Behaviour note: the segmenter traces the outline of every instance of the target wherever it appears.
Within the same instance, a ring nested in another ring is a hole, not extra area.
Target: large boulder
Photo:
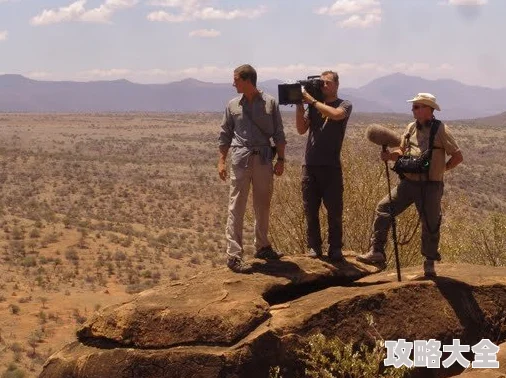
[[[347,254],[347,262],[335,265],[302,257],[286,257],[276,262],[256,262],[254,275],[237,275],[224,268],[201,274],[185,282],[152,289],[139,294],[130,302],[104,309],[78,331],[78,340],[51,356],[45,364],[41,377],[87,378],[92,377],[267,377],[271,366],[285,366],[285,376],[292,376],[300,367],[293,351],[305,344],[306,337],[317,332],[359,343],[372,343],[369,320],[371,315],[375,323],[375,331],[387,340],[408,339],[437,339],[448,345],[456,337],[464,344],[474,344],[483,338],[503,341],[505,337],[504,310],[506,306],[506,269],[467,265],[438,265],[441,276],[433,280],[421,279],[421,267],[403,270],[403,282],[397,282],[395,272],[378,273],[378,269],[358,263],[351,254]],[[436,376],[430,371],[425,377]]]

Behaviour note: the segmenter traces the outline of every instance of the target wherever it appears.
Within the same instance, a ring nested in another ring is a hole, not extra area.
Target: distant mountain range
[[[503,113],[492,116],[477,118],[470,119],[458,120],[458,123],[462,124],[473,125],[483,125],[495,127],[506,127],[506,112],[503,112]]]
[[[20,75],[0,75],[0,112],[126,112],[130,111],[149,112],[187,112],[222,111],[229,99],[237,95],[231,83],[213,83],[190,79],[164,84],[138,84],[125,80],[84,82],[60,81],[40,81],[29,79]],[[355,112],[387,113],[410,113],[410,105],[405,102],[419,92],[429,92],[435,94],[442,109],[440,119],[466,119],[496,115],[506,110],[506,88],[498,89],[466,85],[454,80],[429,80],[397,73],[376,79],[359,88],[340,88],[340,97],[348,99],[353,103]],[[276,96],[279,80],[269,80],[259,83],[259,87]]]

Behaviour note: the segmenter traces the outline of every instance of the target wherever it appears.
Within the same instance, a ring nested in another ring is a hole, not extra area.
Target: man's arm
[[[338,121],[344,119],[349,116],[348,111],[345,107],[340,106],[336,108],[325,104],[314,99],[310,94],[303,90],[302,94],[305,102],[312,105],[317,111],[321,113],[323,117],[327,117],[333,120],[337,120]]]
[[[447,154],[450,155],[450,159],[446,162],[445,166],[445,170],[448,171],[454,168],[458,165],[463,161],[463,156],[461,151],[458,145],[449,129],[446,124],[441,128],[440,126],[439,130],[440,138],[441,142]]]
[[[218,171],[220,179],[224,181],[225,181],[227,177],[226,166],[226,160],[228,152],[229,147],[227,146],[221,146],[220,145],[219,150]]]
[[[312,101],[313,105],[315,108],[317,110],[321,113],[323,117],[327,117],[333,120],[339,121],[340,120],[345,119],[348,115],[347,111],[343,108],[339,107],[335,108],[318,101],[314,102],[314,100]]]
[[[461,151],[459,150],[458,150],[453,153],[449,155],[451,156],[450,158],[447,162],[446,161],[445,170],[448,171],[454,168],[458,165],[463,161],[463,156]]]
[[[274,172],[277,176],[281,176],[282,175],[284,171],[285,155],[285,149],[286,143],[282,142],[284,143],[276,143],[276,151],[278,156],[278,160],[276,162],[274,166]]]
[[[296,107],[296,126],[297,132],[301,135],[303,135],[309,128],[310,123],[309,119],[305,117],[305,112],[303,104],[297,104]]]
[[[284,168],[285,151],[286,141],[283,125],[281,114],[279,108],[279,104],[275,100],[274,109],[274,120],[273,118],[274,126],[274,133],[272,139],[276,146],[276,150],[278,157],[278,159],[274,167],[274,173],[279,176],[283,174]]]
[[[219,139],[219,157],[217,167],[220,179],[224,181],[226,180],[227,174],[226,160],[229,148],[232,140],[233,134],[233,120],[230,114],[229,109],[227,105],[223,119]]]

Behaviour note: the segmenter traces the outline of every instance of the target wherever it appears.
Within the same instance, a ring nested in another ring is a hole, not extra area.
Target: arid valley
[[[44,362],[50,355],[75,339],[75,332],[93,313],[109,305],[123,302],[145,289],[189,279],[200,271],[224,268],[224,238],[228,184],[220,181],[216,172],[217,142],[222,113],[35,114],[5,113],[0,115],[0,372],[19,372],[8,377],[35,377],[40,373]],[[448,121],[464,154],[464,163],[448,175],[445,185],[444,218],[441,252],[445,261],[501,266],[506,264],[506,121]],[[345,179],[345,248],[359,252],[366,251],[374,206],[386,192],[385,171],[378,157],[380,148],[368,142],[364,136],[367,125],[380,124],[402,132],[410,117],[397,115],[356,114],[350,118],[343,156]],[[283,113],[288,142],[286,173],[276,180],[272,209],[271,235],[275,246],[286,254],[302,254],[305,249],[299,182],[301,158],[307,136],[296,135],[293,113]],[[402,216],[399,222],[402,262],[404,266],[420,264],[417,220],[413,211]],[[249,255],[254,250],[251,214],[247,219],[245,237]]]

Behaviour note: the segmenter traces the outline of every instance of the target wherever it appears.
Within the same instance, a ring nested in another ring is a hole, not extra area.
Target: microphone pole
[[[389,209],[392,225],[392,237],[394,246],[394,250],[396,266],[397,276],[398,282],[402,282],[401,281],[400,260],[398,250],[397,234],[396,227],[396,220],[394,215],[393,208],[391,190],[388,162],[384,161],[385,165],[387,181],[388,185],[389,201]],[[387,151],[387,145],[382,145],[383,152]]]

